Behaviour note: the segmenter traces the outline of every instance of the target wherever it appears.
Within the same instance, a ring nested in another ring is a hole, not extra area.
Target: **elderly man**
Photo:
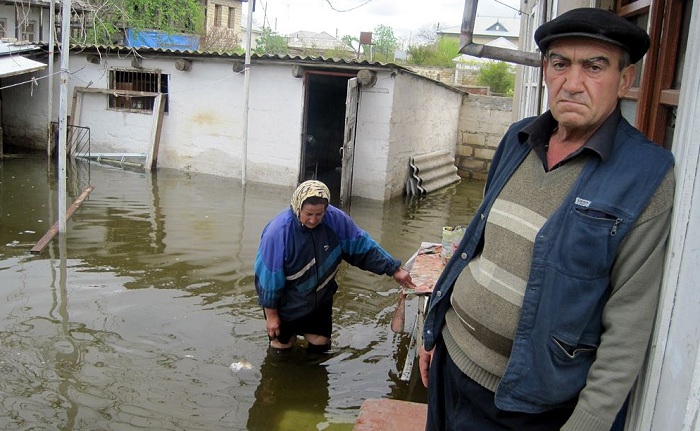
[[[538,116],[511,125],[494,156],[480,207],[434,289],[424,328],[424,344],[420,353],[421,375],[429,393],[427,430],[530,430],[609,431],[639,373],[650,337],[659,292],[674,191],[672,154],[647,139],[623,118],[618,103],[634,82],[635,66],[649,48],[649,37],[642,29],[606,10],[576,8],[537,28],[535,40],[541,50],[550,111]]]

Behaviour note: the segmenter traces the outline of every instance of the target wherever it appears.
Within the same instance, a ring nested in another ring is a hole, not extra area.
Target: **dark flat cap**
[[[552,20],[543,24],[535,31],[534,38],[541,52],[545,53],[547,48],[552,41],[564,38],[577,37],[591,38],[611,43],[620,47],[627,51],[633,64],[640,60],[649,48],[650,42],[649,37],[643,29],[612,12],[603,9],[591,8],[578,8],[565,12]]]

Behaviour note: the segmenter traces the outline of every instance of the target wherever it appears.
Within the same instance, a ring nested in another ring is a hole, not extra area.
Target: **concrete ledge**
[[[363,402],[353,430],[354,431],[424,431],[427,417],[427,405],[419,403],[386,399],[368,399]]]

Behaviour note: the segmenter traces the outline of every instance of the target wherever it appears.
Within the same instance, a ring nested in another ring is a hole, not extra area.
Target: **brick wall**
[[[512,98],[488,96],[482,96],[470,94],[464,97],[460,114],[456,159],[459,175],[464,178],[479,180],[485,180],[492,158],[499,143],[512,121]]]

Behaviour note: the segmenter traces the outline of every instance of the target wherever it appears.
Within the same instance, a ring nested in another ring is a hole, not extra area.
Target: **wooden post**
[[[31,253],[36,254],[40,253],[45,247],[53,238],[59,230],[59,224],[57,221],[47,232],[35,245],[30,251]],[[94,188],[94,186],[88,186],[66,211],[66,220],[70,219],[70,218],[80,205]]]
[[[163,117],[164,116],[165,104],[163,100],[164,94],[160,93],[154,98],[153,119],[153,123],[151,131],[150,147],[144,167],[147,170],[151,170],[157,168],[157,161]]]

